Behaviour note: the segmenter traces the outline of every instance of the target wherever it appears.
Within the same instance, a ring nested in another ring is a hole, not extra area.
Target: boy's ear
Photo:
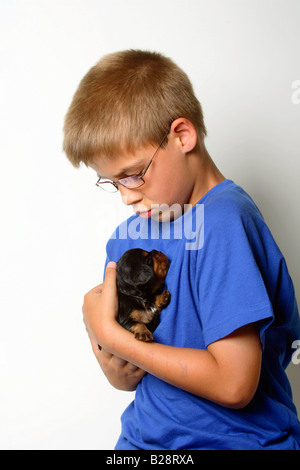
[[[198,138],[196,130],[193,124],[188,119],[184,118],[179,118],[172,122],[171,130],[176,138],[178,138],[181,145],[185,153],[191,152],[197,145],[197,138]]]

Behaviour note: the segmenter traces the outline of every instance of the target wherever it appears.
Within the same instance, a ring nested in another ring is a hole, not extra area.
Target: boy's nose
[[[119,185],[119,190],[121,194],[122,200],[122,202],[126,205],[132,205],[137,203],[141,201],[142,200],[142,196],[141,193],[136,190],[128,189],[121,185]]]

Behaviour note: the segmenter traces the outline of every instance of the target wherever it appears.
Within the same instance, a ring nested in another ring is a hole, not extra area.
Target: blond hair
[[[131,153],[138,148],[150,144],[157,145],[172,122],[179,117],[184,117],[192,122],[198,134],[199,138],[203,139],[206,133],[201,106],[195,95],[190,81],[186,74],[170,59],[158,53],[138,50],[126,50],[105,56],[96,65],[91,68],[81,81],[65,117],[63,149],[71,162],[76,168],[82,162],[89,166],[95,157],[103,155],[112,157],[125,152]]]

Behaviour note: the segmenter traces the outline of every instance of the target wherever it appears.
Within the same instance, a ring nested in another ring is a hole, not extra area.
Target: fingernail
[[[116,263],[112,261],[107,264],[107,268],[116,268]]]

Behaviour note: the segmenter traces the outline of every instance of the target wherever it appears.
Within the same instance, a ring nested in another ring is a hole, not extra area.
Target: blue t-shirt
[[[256,322],[259,328],[263,351],[261,378],[255,396],[245,408],[237,410],[226,408],[170,385],[150,374],[145,375],[136,390],[135,398],[122,415],[122,433],[115,449],[177,450],[210,449],[300,449],[300,427],[285,369],[291,359],[293,341],[300,339],[300,323],[293,285],[284,259],[257,207],[246,192],[230,180],[225,180],[210,190],[192,209],[170,224],[160,223],[134,215],[118,227],[107,244],[107,261],[117,261],[125,251],[132,248],[155,249],[165,253],[171,261],[166,283],[171,295],[171,303],[161,312],[159,325],[153,334],[156,342],[177,347],[204,349],[211,343],[223,338],[244,325]]]

